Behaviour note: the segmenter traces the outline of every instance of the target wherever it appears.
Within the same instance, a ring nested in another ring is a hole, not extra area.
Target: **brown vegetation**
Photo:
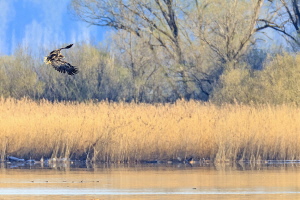
[[[63,102],[53,103],[46,101],[37,102],[26,99],[19,100],[11,99],[0,99],[0,151],[2,160],[8,155],[12,155],[27,158],[55,157],[59,158],[86,159],[95,161],[116,162],[132,162],[144,160],[168,160],[179,157],[188,157],[192,156],[196,159],[208,159],[220,162],[225,161],[277,159],[300,159],[299,133],[300,127],[300,108],[286,105],[276,106],[266,106],[227,105],[219,106],[208,103],[178,101],[174,104],[155,104],[157,105],[128,103],[91,102],[85,103]]]

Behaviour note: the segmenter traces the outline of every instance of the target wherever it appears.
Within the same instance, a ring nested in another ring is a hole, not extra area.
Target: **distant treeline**
[[[290,1],[269,1],[255,0],[251,1],[223,0],[200,0],[174,1],[152,0],[121,0],[117,1],[101,0],[71,0],[69,11],[87,24],[110,28],[114,31],[104,40],[106,44],[92,45],[86,43],[76,44],[69,50],[64,52],[68,61],[79,68],[79,74],[72,76],[59,73],[43,63],[42,55],[46,55],[56,47],[60,47],[67,44],[58,44],[47,49],[41,48],[39,55],[33,55],[30,51],[30,47],[20,47],[13,55],[0,57],[0,96],[17,98],[28,97],[32,99],[46,99],[50,101],[57,101],[68,100],[74,101],[101,100],[151,103],[158,102],[174,102],[179,99],[209,101],[220,104],[237,102],[245,104],[300,104],[299,87],[300,83],[299,44],[299,25],[300,13],[295,11],[300,9],[299,5]]]
[[[261,50],[253,49],[246,54],[243,61],[233,66],[220,66],[218,62],[207,64],[197,63],[192,67],[188,67],[186,73],[188,78],[184,84],[180,74],[174,73],[170,67],[171,59],[162,56],[158,59],[146,48],[138,48],[134,50],[128,47],[129,51],[121,51],[121,47],[116,51],[104,50],[99,47],[77,43],[71,50],[63,52],[68,61],[79,68],[80,73],[74,76],[70,76],[57,72],[49,65],[45,65],[42,58],[37,58],[27,52],[23,49],[19,49],[13,56],[0,56],[0,95],[5,98],[10,97],[18,99],[25,97],[37,100],[42,99],[53,101],[71,100],[72,101],[101,100],[151,103],[158,102],[174,102],[179,99],[191,99],[224,103],[238,102],[247,104],[252,103],[256,104],[267,103],[272,104],[291,103],[299,105],[300,101],[299,89],[300,81],[300,56],[286,53],[279,53],[271,56]],[[196,73],[200,70],[206,69],[206,73]],[[116,42],[112,47],[121,44]]]
[[[299,44],[299,25],[300,13],[295,11],[300,9],[299,5],[290,1],[269,1],[255,0],[251,1],[223,0],[200,0],[174,1],[152,0],[121,0],[117,1],[101,0],[71,0],[69,11],[87,24],[110,28],[114,31],[104,40],[106,44],[92,45],[85,43],[75,44],[73,48],[64,52],[68,61],[79,68],[79,74],[72,76],[59,73],[43,63],[42,55],[46,55],[56,47],[60,47],[67,44],[52,45],[48,50],[41,47],[39,55],[32,55],[29,47],[20,47],[13,55],[0,57],[0,96],[17,98],[28,97],[32,99],[46,99],[50,101],[72,100],[71,101],[101,100],[151,103],[158,102],[174,102],[179,99],[209,101],[220,104],[237,102],[245,104],[300,104],[299,87],[300,83]]]

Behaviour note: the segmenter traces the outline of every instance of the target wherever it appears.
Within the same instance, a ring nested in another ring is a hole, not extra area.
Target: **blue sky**
[[[21,46],[29,49],[33,54],[38,53],[40,49],[47,49],[61,46],[61,45],[69,43],[79,43],[83,42],[88,43],[98,43],[103,40],[105,33],[105,28],[94,26],[89,26],[85,23],[77,20],[70,13],[68,7],[71,0],[0,0],[0,6],[1,10],[0,15],[0,55],[8,55],[13,54],[16,49]]]

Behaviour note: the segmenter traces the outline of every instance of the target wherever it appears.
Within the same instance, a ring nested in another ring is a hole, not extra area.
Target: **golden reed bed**
[[[118,162],[131,162],[145,160],[168,160],[179,157],[183,158],[192,156],[196,159],[209,159],[217,162],[241,160],[255,160],[276,159],[285,160],[300,159],[300,108],[295,106],[259,106],[229,105],[217,106],[209,103],[191,102],[180,101],[175,104],[156,105],[128,103],[111,103],[107,102],[93,103],[77,103],[67,102],[53,103],[46,101],[36,102],[29,100],[0,99],[0,148],[1,160],[10,155],[26,158],[56,157],[78,159],[90,159],[95,161]]]

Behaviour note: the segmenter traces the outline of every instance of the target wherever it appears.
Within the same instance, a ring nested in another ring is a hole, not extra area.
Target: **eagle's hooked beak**
[[[51,63],[48,59],[48,57],[44,57],[44,62],[47,64],[51,64]]]

